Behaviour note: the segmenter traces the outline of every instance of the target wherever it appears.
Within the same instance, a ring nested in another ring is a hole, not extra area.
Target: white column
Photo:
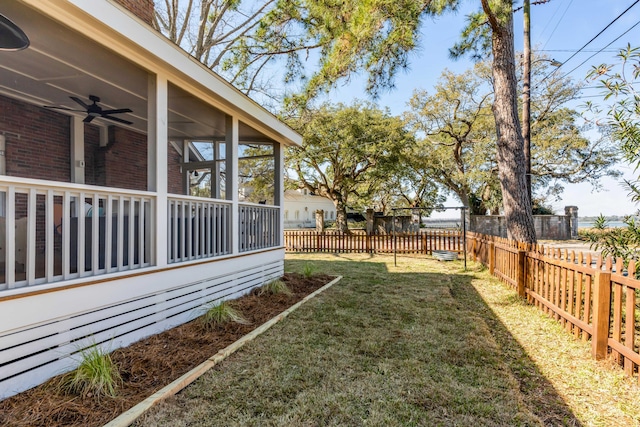
[[[280,143],[274,143],[274,204],[279,207],[279,232],[278,243],[282,246],[284,243],[283,239],[284,221],[284,146]]]
[[[6,138],[4,134],[0,134],[0,175],[6,175]],[[0,192],[0,216],[6,216],[6,192]],[[0,242],[0,244],[5,244],[5,242]],[[4,261],[0,257],[0,262]]]
[[[71,138],[70,142],[71,146],[70,149],[71,159],[71,182],[81,184],[85,184],[85,171],[84,148],[84,123],[80,117],[76,116],[71,116]]]
[[[238,182],[238,152],[239,144],[238,133],[239,123],[237,117],[227,115],[225,123],[226,125],[226,136],[225,140],[226,156],[226,165],[225,169],[226,175],[226,199],[232,201],[231,228],[231,253],[235,254],[239,253],[239,241],[240,237],[239,228],[239,205]]]
[[[181,168],[183,184],[183,190],[185,195],[190,195],[191,177],[190,171],[188,171],[184,168]],[[182,140],[182,162],[185,164],[189,163],[190,159],[189,154],[189,148],[190,142],[187,140]]]
[[[151,250],[151,264],[161,267],[167,265],[168,253],[168,220],[167,203],[168,181],[167,176],[168,170],[168,82],[165,76],[150,75],[148,83],[148,191],[156,191],[156,207],[152,217],[154,224],[151,225],[151,241],[149,246]]]

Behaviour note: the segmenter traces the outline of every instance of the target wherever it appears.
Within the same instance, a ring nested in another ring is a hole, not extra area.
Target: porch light
[[[24,49],[30,45],[30,41],[24,32],[15,24],[7,18],[0,14],[0,51],[16,51]]]

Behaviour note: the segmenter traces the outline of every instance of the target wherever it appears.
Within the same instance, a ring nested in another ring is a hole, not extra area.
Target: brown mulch
[[[126,348],[115,350],[111,356],[124,382],[118,387],[116,398],[104,397],[99,399],[65,394],[53,386],[55,379],[0,402],[0,426],[102,426],[204,361],[219,351],[294,304],[309,294],[331,281],[333,277],[326,275],[314,275],[310,280],[297,273],[285,273],[283,279],[294,295],[258,295],[257,289],[233,301],[233,307],[240,311],[250,324],[229,323],[206,332],[198,319],[135,343]]]

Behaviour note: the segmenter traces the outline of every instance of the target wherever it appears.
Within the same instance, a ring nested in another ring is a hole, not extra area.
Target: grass
[[[118,384],[122,381],[117,369],[107,352],[97,345],[94,345],[80,352],[81,356],[80,364],[77,369],[61,377],[60,381],[55,386],[70,394],[79,394],[83,396],[92,396],[99,398],[104,396],[115,397]]]
[[[640,388],[619,370],[591,359],[589,345],[575,340],[555,322],[513,296],[515,292],[472,263],[466,273],[459,261],[443,263],[420,257],[398,257],[398,267],[393,266],[393,257],[362,255],[287,255],[286,267],[298,271],[310,261],[322,271],[345,276],[341,282],[308,303],[218,367],[144,417],[137,425],[207,426],[214,420],[216,425],[298,426],[302,425],[343,426],[423,426],[523,426],[546,425],[589,426],[640,426]]]
[[[279,294],[292,295],[292,292],[286,284],[281,280],[277,279],[269,282],[263,285],[260,289],[260,294],[272,294],[276,295]]]
[[[242,324],[249,324],[248,320],[237,310],[233,308],[231,304],[227,301],[225,301],[212,303],[205,307],[205,311],[200,318],[200,320],[206,329],[212,329],[220,325],[230,322]]]

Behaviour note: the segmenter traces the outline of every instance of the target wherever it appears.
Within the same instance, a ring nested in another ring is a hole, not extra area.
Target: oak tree
[[[288,123],[304,137],[302,147],[292,147],[287,150],[285,162],[290,179],[317,195],[329,198],[336,207],[336,224],[339,231],[348,232],[346,210],[360,200],[370,200],[391,177],[403,168],[400,158],[403,151],[414,143],[412,134],[406,130],[403,121],[369,103],[356,102],[350,105],[336,104],[324,104],[316,108],[306,110],[298,117],[289,119]]]

